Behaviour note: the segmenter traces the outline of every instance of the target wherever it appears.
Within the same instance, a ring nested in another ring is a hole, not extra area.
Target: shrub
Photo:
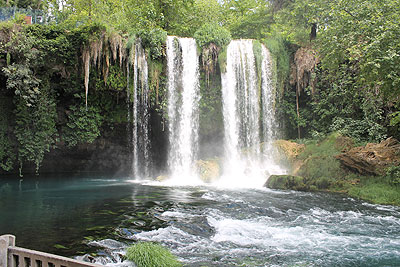
[[[127,249],[126,254],[127,259],[134,262],[137,267],[169,267],[182,266],[182,264],[178,261],[176,256],[171,253],[168,249],[158,244],[150,242],[141,242],[132,246]]]
[[[390,184],[396,186],[400,186],[400,166],[392,166],[387,169],[386,176],[388,179]]]
[[[95,107],[89,107],[87,111],[84,107],[71,106],[68,116],[68,121],[66,127],[62,128],[64,133],[63,138],[67,145],[70,147],[77,145],[79,143],[92,143],[100,134],[100,129],[103,119],[103,118],[100,114],[99,109]]]
[[[138,30],[135,35],[140,38],[144,47],[149,49],[151,58],[156,59],[160,58],[164,55],[163,50],[164,45],[165,47],[167,36],[167,32],[160,28],[155,28],[148,31],[149,30]]]
[[[201,48],[203,48],[212,43],[221,48],[229,44],[231,40],[231,36],[230,32],[226,29],[222,27],[217,24],[205,24],[197,30],[194,35],[194,37],[196,40],[197,45]]]

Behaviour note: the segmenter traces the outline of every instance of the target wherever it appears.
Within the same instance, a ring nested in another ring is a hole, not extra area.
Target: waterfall
[[[265,172],[276,171],[277,166],[273,163],[270,150],[271,146],[264,146],[263,152],[260,147],[262,142],[266,142],[270,145],[273,135],[274,120],[273,115],[273,87],[271,81],[270,59],[268,50],[262,45],[261,54],[262,58],[260,75],[257,71],[256,60],[253,49],[253,40],[234,40],[227,46],[227,59],[226,72],[221,74],[223,107],[225,147],[224,174],[221,180],[221,183],[232,185],[238,184],[241,185],[246,184],[250,186],[264,184],[266,177]],[[247,176],[252,178],[250,179],[243,178]]]
[[[267,153],[272,150],[272,143],[275,134],[274,131],[276,129],[275,118],[274,113],[275,93],[271,78],[272,75],[271,70],[271,58],[269,50],[262,44],[262,57],[263,59],[261,65],[261,94],[262,120],[263,142],[264,142],[263,146],[264,156],[271,158],[271,153]]]
[[[180,38],[172,36],[168,36],[167,43],[168,85],[168,101],[169,141],[168,164],[170,172],[173,178],[187,179],[194,176],[193,165],[197,155],[198,149],[199,113],[199,67],[197,49],[195,40],[191,38]]]
[[[144,50],[139,39],[137,40],[134,46],[133,73],[133,86],[131,86],[130,73],[130,64],[128,64],[127,76],[128,78],[128,88],[127,92],[128,98],[128,121],[131,121],[131,133],[129,136],[132,149],[132,158],[131,175],[135,178],[148,177],[150,174],[151,161],[150,152],[149,127],[149,115],[148,111],[149,105],[148,67],[148,65]]]

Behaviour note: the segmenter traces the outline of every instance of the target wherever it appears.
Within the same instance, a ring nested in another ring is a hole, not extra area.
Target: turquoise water
[[[140,182],[99,176],[95,177],[57,177],[24,179],[19,187],[18,179],[0,179],[0,234],[10,233],[17,236],[17,246],[73,257],[90,258],[104,264],[119,265],[129,264],[121,260],[126,247],[140,241],[157,241],[168,247],[188,266],[400,266],[400,207],[374,205],[354,200],[342,195],[256,189],[231,190],[207,186],[187,187],[169,187],[154,183]]]

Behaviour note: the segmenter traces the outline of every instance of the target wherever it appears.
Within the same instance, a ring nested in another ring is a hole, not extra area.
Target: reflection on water
[[[37,185],[36,179],[25,179],[19,188],[18,179],[0,180],[0,234],[9,233],[16,235],[18,246],[69,256],[85,255],[84,258],[92,258],[101,263],[114,263],[121,265],[121,257],[126,247],[139,240],[160,242],[171,249],[184,262],[190,266],[395,266],[400,263],[400,207],[373,205],[353,200],[344,196],[318,193],[305,193],[259,189],[229,190],[205,186],[185,187],[160,186],[104,177],[64,178],[41,179]]]

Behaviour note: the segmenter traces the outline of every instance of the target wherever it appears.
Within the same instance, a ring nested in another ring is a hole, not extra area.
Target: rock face
[[[196,161],[196,168],[198,173],[201,180],[206,183],[210,183],[216,180],[220,177],[220,167],[219,163],[217,159],[212,159],[210,160],[200,160]]]
[[[305,183],[305,179],[304,178],[300,176],[286,175],[271,175],[268,179],[264,186],[272,189],[291,190],[306,191],[310,191],[310,187]]]
[[[281,153],[289,160],[293,160],[305,149],[305,145],[303,144],[298,144],[294,142],[285,140],[276,140],[274,143],[274,145],[278,150]]]
[[[367,144],[365,147],[356,147],[351,149],[347,152],[341,154],[335,157],[335,158],[339,160],[342,165],[348,168],[361,174],[368,175],[382,175],[385,173],[385,169],[391,165],[398,165],[400,162],[400,143],[395,139],[391,137],[385,140],[378,144],[372,143]]]

